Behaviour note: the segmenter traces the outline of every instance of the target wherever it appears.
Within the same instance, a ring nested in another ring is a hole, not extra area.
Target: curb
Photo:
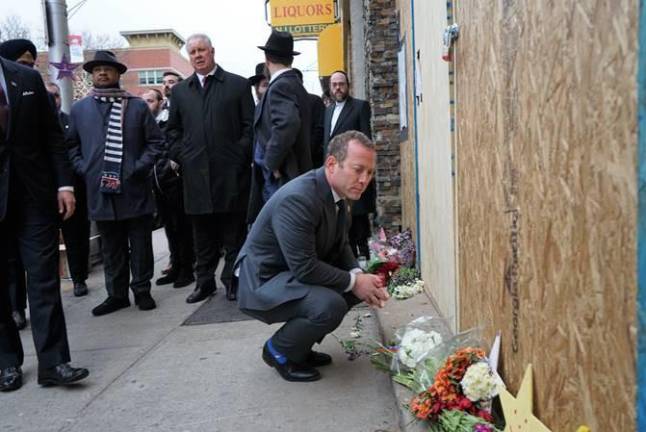
[[[383,343],[393,339],[395,331],[414,319],[423,315],[440,316],[437,307],[426,291],[406,300],[397,300],[393,299],[389,301],[384,309],[375,309],[377,320]],[[414,394],[405,387],[391,380],[399,414],[399,424],[401,432],[424,432],[428,431],[428,426],[423,423],[418,421],[408,410],[405,405],[409,403]]]

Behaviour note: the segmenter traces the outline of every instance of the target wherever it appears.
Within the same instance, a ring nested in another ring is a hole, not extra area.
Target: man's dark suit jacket
[[[257,218],[237,259],[240,264],[240,273],[238,297],[240,309],[269,310],[286,302],[304,297],[313,286],[322,286],[343,293],[350,283],[350,270],[359,267],[349,247],[346,229],[337,229],[337,209],[323,167],[304,174],[279,189],[265,205]]]
[[[59,187],[73,185],[72,171],[58,118],[49,101],[49,94],[46,90],[41,77],[37,71],[0,58],[0,65],[3,69],[7,90],[7,97],[10,105],[9,124],[5,136],[0,136],[0,221],[5,218],[9,197],[9,178],[11,172],[22,188],[21,193],[30,198],[31,203],[43,211],[41,216],[53,221],[57,220],[57,191]]]
[[[261,145],[265,148],[264,165],[271,171],[280,170],[282,184],[286,183],[312,168],[311,149],[310,143],[312,130],[311,103],[309,95],[301,83],[296,73],[292,70],[288,70],[269,83],[268,89],[260,102],[255,114],[254,127],[254,146]],[[263,205],[262,190],[264,183],[264,179],[261,167],[254,163],[251,195],[249,207],[249,220],[253,221]]]
[[[325,157],[324,148],[324,128],[325,106],[321,98],[314,94],[309,94],[310,101],[311,105],[312,121],[311,150],[313,167],[317,168],[323,165]]]
[[[365,100],[357,99],[348,96],[344,106],[335,125],[334,130],[330,130],[335,104],[328,106],[325,112],[324,135],[324,145],[325,153],[327,154],[329,141],[336,136],[346,131],[355,130],[360,131],[371,139],[371,130],[370,123],[371,111],[369,103]],[[368,187],[359,200],[352,203],[352,215],[364,215],[376,212],[376,188],[374,179]]]
[[[247,209],[251,174],[253,120],[254,104],[247,79],[228,72],[218,65],[206,88],[202,87],[196,74],[174,86],[172,92],[169,118],[166,129],[171,159],[180,163],[182,172],[186,213],[190,215],[217,213],[244,213]]]

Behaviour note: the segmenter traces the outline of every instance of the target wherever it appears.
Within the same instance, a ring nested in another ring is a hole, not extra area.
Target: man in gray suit
[[[359,198],[369,184],[375,169],[376,152],[374,144],[362,132],[350,131],[339,135],[330,142],[328,155],[323,167],[306,173],[279,189],[264,206],[255,222],[239,255],[236,264],[239,271],[239,306],[242,311],[268,324],[286,322],[264,345],[262,358],[267,364],[277,369],[281,376],[288,381],[314,381],[321,378],[316,366],[328,365],[332,361],[329,355],[312,351],[313,344],[320,341],[338,326],[349,309],[361,301],[376,307],[382,307],[388,298],[382,278],[362,273],[350,249],[347,236],[345,200]]]

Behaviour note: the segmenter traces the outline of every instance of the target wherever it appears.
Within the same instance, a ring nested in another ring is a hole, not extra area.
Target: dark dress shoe
[[[89,376],[89,371],[84,368],[73,368],[68,363],[64,363],[51,368],[39,370],[38,375],[38,384],[45,386],[55,386],[72,384],[81,380]]]
[[[332,363],[332,358],[329,354],[313,351],[312,350],[304,362],[311,367],[320,367],[328,365]]]
[[[177,280],[177,275],[175,272],[171,271],[164,276],[163,276],[157,279],[155,283],[158,287],[159,286],[165,285],[173,283]]]
[[[88,294],[88,288],[85,282],[77,282],[79,283],[74,283],[74,296],[79,297],[80,297],[84,296]]]
[[[180,272],[180,274],[177,278],[173,284],[174,289],[175,288],[182,288],[191,285],[195,280],[195,278],[192,273],[182,274]]]
[[[5,392],[13,391],[21,388],[22,384],[22,372],[20,367],[9,367],[4,369],[0,370],[0,391]]]
[[[91,311],[94,316],[100,316],[105,315],[130,306],[130,302],[128,298],[122,299],[109,296],[104,302],[97,306]]]
[[[141,311],[156,309],[156,304],[150,293],[135,294],[135,303]]]
[[[214,294],[216,290],[215,286],[209,287],[203,286],[205,287],[198,287],[187,297],[186,302],[190,304],[202,301]]]
[[[264,362],[271,367],[275,368],[281,376],[284,379],[291,382],[310,382],[319,380],[321,377],[320,373],[314,368],[307,364],[300,364],[287,360],[282,364],[272,355],[268,348],[267,343],[264,344],[262,356]]]
[[[25,328],[27,323],[24,311],[13,311],[12,313],[12,317],[18,330],[21,330]]]

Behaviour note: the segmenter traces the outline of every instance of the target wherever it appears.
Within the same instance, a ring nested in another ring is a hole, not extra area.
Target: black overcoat
[[[185,212],[190,215],[217,213],[245,213],[247,209],[251,174],[252,146],[252,128],[254,104],[247,79],[228,72],[218,65],[214,75],[210,78],[206,88],[202,87],[196,74],[174,86],[172,90],[170,113],[166,131],[171,159],[180,163],[183,179]]]
[[[255,111],[254,128],[254,135],[255,145],[262,145],[265,149],[264,164],[271,171],[279,170],[281,174],[280,182],[283,184],[312,169],[312,151],[310,142],[312,137],[312,123],[311,104],[309,95],[303,86],[295,71],[290,69],[282,73],[270,82],[267,90]],[[263,205],[262,190],[264,183],[264,179],[261,167],[254,164],[251,195],[249,209],[249,222],[253,222]]]
[[[70,126],[66,135],[66,139],[75,173],[83,177],[86,186],[88,211],[90,219],[98,221],[130,219],[154,213],[154,202],[152,192],[152,178],[151,174],[154,161],[163,150],[163,137],[146,104],[141,98],[135,97],[129,98],[124,114],[123,129],[123,157],[121,177],[122,185],[122,194],[108,194],[100,192],[100,183],[103,172],[106,134],[109,119],[111,104],[100,102],[89,96],[80,100],[73,105],[70,114]]]

